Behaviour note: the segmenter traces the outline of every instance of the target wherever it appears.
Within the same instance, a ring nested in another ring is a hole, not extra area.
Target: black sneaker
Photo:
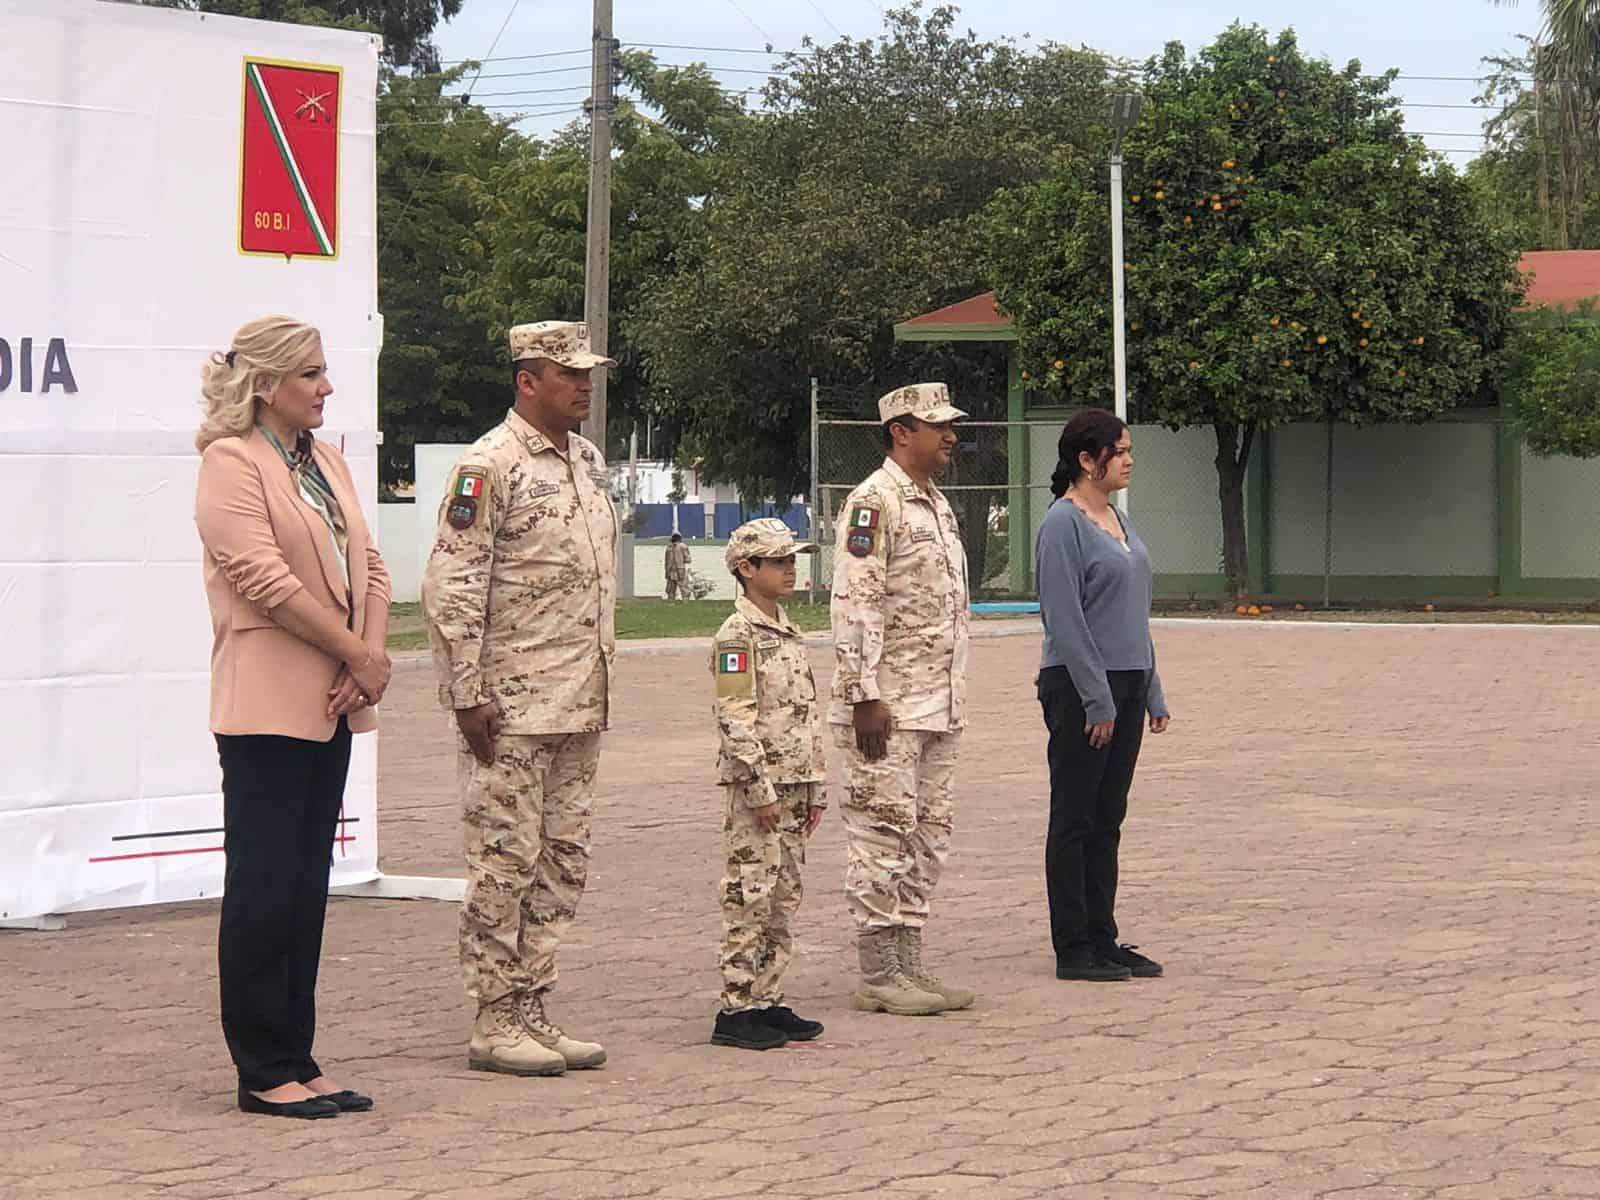
[[[1090,946],[1081,946],[1073,948],[1066,956],[1057,958],[1056,978],[1060,980],[1103,981],[1120,981],[1129,979],[1132,974],[1130,968],[1104,956],[1095,948]]]
[[[1153,978],[1163,976],[1163,967],[1158,962],[1135,952],[1137,946],[1108,944],[1098,947],[1098,953],[1103,959],[1127,967],[1135,978]]]
[[[765,1050],[784,1046],[788,1039],[783,1033],[760,1019],[764,1014],[749,1010],[736,1013],[718,1012],[710,1043],[752,1050]]]
[[[774,1006],[758,1011],[754,1014],[767,1025],[785,1035],[789,1040],[800,1041],[808,1041],[816,1038],[825,1030],[822,1023],[802,1018],[785,1006]]]

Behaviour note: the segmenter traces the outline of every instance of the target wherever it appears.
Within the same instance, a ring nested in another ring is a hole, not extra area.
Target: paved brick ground
[[[706,1046],[715,995],[717,799],[706,783],[712,747],[700,650],[630,651],[620,720],[603,760],[593,880],[553,1010],[572,1028],[609,1044],[607,1069],[530,1082],[467,1072],[462,1054],[469,1020],[453,960],[454,911],[442,904],[337,900],[332,908],[322,986],[324,1063],[380,1098],[376,1113],[311,1124],[239,1116],[214,1015],[214,905],[76,917],[64,934],[0,934],[0,1197],[324,1197],[358,1200],[765,1196],[1176,1197],[1507,1198],[1600,1195],[1600,1004],[1593,913],[1598,890],[1593,630],[1415,627],[1359,630],[1187,624],[1158,633],[1175,731],[1147,744],[1125,842],[1124,933],[1169,964],[1165,980],[1107,985],[1056,983],[1050,967],[1039,865],[1045,804],[1041,727],[1030,687],[1032,638],[984,639],[976,648],[956,847],[929,941],[942,968],[983,992],[974,1011],[921,1020],[850,1013],[851,938],[839,892],[843,848],[835,815],[814,840],[793,998],[829,1025],[819,1043],[760,1055]],[[422,659],[410,659],[391,694],[382,758],[384,867],[395,873],[459,873],[450,747]]]

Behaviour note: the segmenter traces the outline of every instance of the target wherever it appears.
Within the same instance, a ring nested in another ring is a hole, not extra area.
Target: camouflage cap
[[[785,557],[792,554],[817,552],[818,546],[814,543],[798,541],[793,531],[781,520],[774,518],[761,518],[747,522],[736,529],[731,536],[725,552],[725,563],[731,571],[740,563],[752,558]]]
[[[880,422],[886,423],[895,417],[911,416],[919,420],[935,424],[943,424],[964,418],[969,414],[952,406],[947,385],[938,381],[904,386],[883,396],[878,402]]]
[[[549,359],[569,368],[587,369],[602,365],[616,367],[615,359],[592,353],[588,324],[576,322],[546,321],[514,326],[508,331],[512,362],[519,362],[537,359]]]

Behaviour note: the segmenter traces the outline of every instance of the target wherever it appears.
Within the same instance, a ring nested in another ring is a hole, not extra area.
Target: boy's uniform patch
[[[744,642],[732,643],[723,642],[718,644],[716,652],[716,694],[719,699],[748,696],[754,693],[754,675],[750,658],[749,648]]]

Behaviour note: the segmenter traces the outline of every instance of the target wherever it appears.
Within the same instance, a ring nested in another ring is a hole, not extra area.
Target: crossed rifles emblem
[[[310,95],[304,91],[296,89],[297,94],[301,97],[302,103],[295,109],[294,116],[298,119],[308,119],[315,123],[320,113],[323,120],[332,121],[323,103],[332,95],[331,90],[315,95]]]

